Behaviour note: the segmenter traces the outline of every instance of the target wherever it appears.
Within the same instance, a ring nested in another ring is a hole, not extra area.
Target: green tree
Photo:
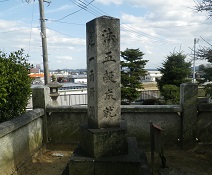
[[[204,84],[205,94],[210,97],[212,97],[212,82],[211,84],[212,80],[212,64],[210,63],[211,64],[204,65],[200,65],[199,67],[199,71],[198,71],[200,75],[200,79],[199,77],[197,80],[199,84]],[[207,82],[206,83],[206,84],[203,83]]]
[[[121,96],[122,102],[124,101],[128,103],[129,104],[133,101],[137,99],[139,97],[140,93],[138,90],[138,89],[142,88],[142,84],[140,80],[141,80],[141,76],[145,76],[145,72],[144,68],[148,60],[143,60],[143,55],[145,54],[138,49],[128,49],[128,47],[125,51],[121,52],[121,56],[123,59],[123,61],[121,61],[121,86],[122,84],[121,91]]]
[[[0,50],[0,105],[0,122],[2,122],[10,119],[22,114],[25,111],[31,91],[31,80],[29,76],[28,75],[28,71],[30,67],[31,67],[29,63],[27,63],[27,56],[24,55],[24,53],[23,49],[13,52],[8,55]]]
[[[198,71],[201,75],[202,76],[198,79],[197,80],[199,83],[210,82],[212,81],[212,67],[211,62],[210,64],[204,65],[200,65],[199,67],[199,71]]]
[[[180,89],[180,84],[187,82],[189,82],[188,78],[187,78],[191,71],[190,66],[191,68],[191,63],[185,61],[186,57],[187,56],[181,53],[182,52],[177,53],[173,52],[168,56],[159,69],[163,75],[161,78],[156,80],[157,81],[157,85],[160,91],[162,96],[163,96],[165,101],[169,103],[173,103],[175,104],[179,102],[179,98],[178,96]],[[171,96],[171,100],[170,98]]]

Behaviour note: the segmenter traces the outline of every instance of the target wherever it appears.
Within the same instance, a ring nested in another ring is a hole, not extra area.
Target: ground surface
[[[143,82],[142,85],[144,90],[158,90],[157,83],[155,82]]]
[[[166,164],[169,168],[164,169],[160,169],[161,162],[158,154],[155,154],[155,175],[162,175],[212,175],[212,150],[210,146],[206,145],[199,145],[194,148],[190,148],[188,149],[182,150],[178,148],[169,148],[165,149]],[[61,146],[55,145],[57,146],[48,146],[44,154],[34,158],[30,161],[23,165],[19,170],[18,175],[61,175],[68,162],[69,158],[71,155],[76,145],[72,146],[73,145],[65,145]],[[150,152],[147,147],[146,151],[147,157],[150,163]]]
[[[212,175],[212,150],[211,145],[206,145],[198,144],[194,147],[192,148],[182,149],[184,150],[177,148],[168,148],[164,150],[164,154],[166,158],[166,165],[169,167],[164,169],[160,168],[161,166],[161,160],[158,154],[156,152],[155,155],[155,168],[154,166],[155,171],[155,175]],[[151,162],[150,155],[151,157],[150,151],[146,151],[147,156],[149,163]]]
[[[76,145],[48,145],[46,151],[44,151],[44,153],[38,156],[34,156],[30,161],[25,163],[19,170],[17,174],[18,175],[61,175],[66,166],[69,161],[70,156],[71,156]]]

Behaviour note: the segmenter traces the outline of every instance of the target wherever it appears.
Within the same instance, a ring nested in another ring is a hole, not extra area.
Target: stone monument
[[[121,100],[120,77],[120,20],[118,19],[106,16],[102,16],[91,21],[86,24],[87,56],[88,98],[88,120],[87,124],[81,126],[80,137],[80,145],[74,152],[69,164],[69,174],[74,175],[108,175],[112,174],[121,175],[134,175],[141,174],[141,172],[147,172],[148,168],[142,168],[142,162],[139,150],[138,151],[136,140],[133,138],[127,138],[125,125],[121,124],[121,110],[120,105]]]

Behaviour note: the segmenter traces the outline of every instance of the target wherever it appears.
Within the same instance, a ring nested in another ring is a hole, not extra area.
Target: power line
[[[200,38],[204,41],[209,45],[212,46],[212,44],[211,44],[204,39],[204,38],[200,36]]]
[[[165,39],[153,36],[146,33],[140,30],[139,30],[127,25],[128,24],[122,23],[124,26],[123,25],[122,29],[131,33],[132,34],[136,34],[141,37],[144,37],[155,42],[166,43],[172,43],[169,41],[166,40],[168,39]]]
[[[75,38],[73,36],[69,35],[54,29],[47,27],[47,29],[49,29],[61,34],[62,34],[71,38]]]
[[[81,8],[82,9],[86,11],[87,11],[95,16],[98,16],[98,13],[96,11],[92,10],[90,10],[88,6],[93,2],[93,0],[91,1],[87,4],[86,4],[80,0],[79,1],[79,2],[76,2],[72,0],[68,0],[70,1],[74,4]],[[82,3],[79,3],[80,1]]]
[[[47,23],[48,21],[52,22],[55,22],[64,24],[77,25],[85,26],[85,24],[81,24],[68,22],[57,20],[46,19]]]
[[[67,15],[66,15],[63,17],[55,21],[60,21],[70,16],[79,12],[84,9],[84,11],[86,7],[87,9],[87,6],[91,4],[94,0],[90,1],[89,3],[84,5],[85,6],[81,5],[83,6],[78,5],[76,2],[70,0],[70,1],[79,7],[80,7],[80,9],[73,12]],[[84,2],[83,1],[83,3],[84,3]]]
[[[173,41],[169,41],[166,39],[161,38],[153,36],[147,33],[143,32],[140,30],[134,28],[122,22],[120,23],[123,24],[121,27],[122,30],[127,32],[131,34],[135,34],[140,37],[143,38],[145,38],[144,37],[153,42],[164,43],[177,43]],[[92,6],[88,6],[89,3],[93,2],[91,1],[89,2],[85,0],[85,2],[84,2],[81,0],[79,0],[80,3],[75,2],[77,1],[69,0],[70,1],[81,8],[81,9],[85,10],[90,13],[97,17],[100,16],[104,15],[108,15],[109,16],[107,13],[98,8],[92,4],[90,5]],[[86,1],[88,4],[85,3]]]
[[[62,20],[76,13],[77,13],[83,9],[80,9],[67,15],[57,20],[58,21]]]

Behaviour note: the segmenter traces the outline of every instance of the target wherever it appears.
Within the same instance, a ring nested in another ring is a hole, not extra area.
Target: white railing
[[[87,105],[87,93],[82,93],[80,94],[60,94],[60,97],[59,95],[57,102],[58,100],[58,105],[66,106],[73,105]]]

